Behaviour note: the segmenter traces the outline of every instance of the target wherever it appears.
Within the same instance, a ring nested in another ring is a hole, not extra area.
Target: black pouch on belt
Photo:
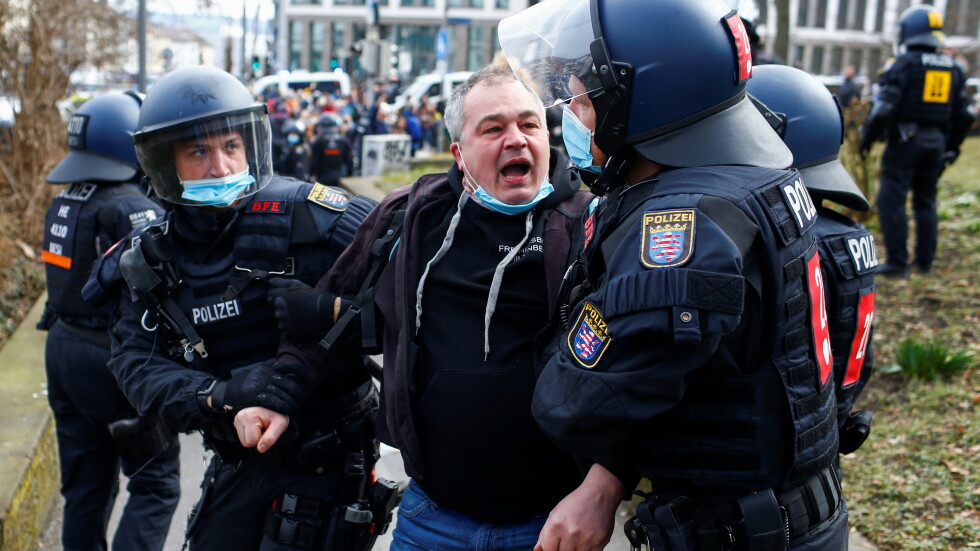
[[[738,506],[743,518],[742,525],[743,532],[737,539],[740,548],[749,551],[783,551],[787,548],[788,542],[787,534],[785,530],[783,517],[775,496],[771,488],[736,499]]]
[[[699,539],[694,515],[697,505],[689,498],[684,495],[667,500],[662,498],[652,497],[638,506],[637,513],[646,530],[649,544],[653,551],[692,551],[698,549]]]
[[[108,424],[108,429],[118,452],[128,465],[137,470],[158,455],[169,449],[173,439],[171,433],[164,423],[158,418],[137,417],[128,419],[121,419]],[[136,472],[127,472],[123,473],[129,477]]]

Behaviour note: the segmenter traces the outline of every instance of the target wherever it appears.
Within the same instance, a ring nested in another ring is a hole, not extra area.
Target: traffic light
[[[339,65],[339,60],[336,58],[331,58],[329,64],[329,65],[332,70],[338,68],[340,64]]]
[[[261,70],[262,64],[259,56],[255,55],[252,59],[251,67],[254,74],[259,74],[260,70]]]

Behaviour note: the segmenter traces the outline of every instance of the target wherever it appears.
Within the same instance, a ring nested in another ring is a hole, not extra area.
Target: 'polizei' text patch
[[[241,310],[238,299],[192,308],[192,323],[197,326],[204,325],[240,316]]]

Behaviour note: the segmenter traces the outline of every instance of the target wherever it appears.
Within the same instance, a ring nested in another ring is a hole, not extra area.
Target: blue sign
[[[435,51],[436,59],[441,61],[448,59],[449,45],[448,38],[448,34],[444,29],[440,29],[437,33],[435,41]]]

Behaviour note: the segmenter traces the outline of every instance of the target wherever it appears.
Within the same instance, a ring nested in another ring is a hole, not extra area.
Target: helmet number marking
[[[737,68],[734,75],[736,84],[741,84],[747,81],[752,75],[752,58],[750,44],[747,32],[741,19],[734,10],[724,18],[724,22],[733,40],[735,51],[735,59],[737,64]]]

